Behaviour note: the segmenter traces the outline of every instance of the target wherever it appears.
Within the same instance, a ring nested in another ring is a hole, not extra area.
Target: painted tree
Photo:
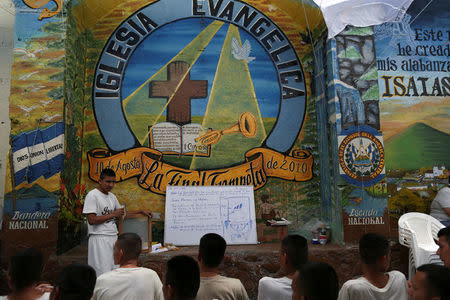
[[[406,188],[402,188],[398,193],[390,197],[388,205],[391,216],[398,218],[402,215],[408,212],[425,212],[426,206],[418,194],[412,190]]]
[[[75,236],[84,220],[82,213],[82,209],[84,198],[86,194],[86,186],[81,182],[82,168],[82,161],[84,146],[84,128],[86,111],[91,105],[91,86],[89,83],[92,79],[92,75],[88,74],[89,66],[92,70],[94,63],[94,58],[89,52],[89,48],[92,48],[96,43],[91,33],[87,30],[78,33],[72,11],[72,1],[68,1],[65,5],[67,14],[66,51],[64,82],[63,92],[64,104],[64,114],[66,127],[65,138],[66,151],[64,162],[64,168],[61,174],[60,203],[60,222],[64,223],[62,230],[72,227],[71,230],[74,230]]]

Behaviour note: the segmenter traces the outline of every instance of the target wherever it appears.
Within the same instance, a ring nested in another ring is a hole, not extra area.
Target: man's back
[[[140,267],[135,268],[119,268],[103,274],[97,278],[97,281],[92,299],[137,299],[159,299],[163,300],[162,285],[161,281],[158,276],[153,270]]]
[[[338,300],[357,299],[394,300],[408,300],[407,289],[407,284],[405,276],[400,271],[392,271],[387,273],[389,275],[389,279],[387,283],[383,288],[379,288],[371,284],[367,279],[363,277],[345,282],[340,291]]]
[[[445,212],[444,208],[449,208],[450,206],[450,187],[443,187],[438,193],[434,199],[431,204],[430,211],[430,215],[440,221],[446,221],[450,220],[450,216]]]
[[[223,276],[218,275],[210,277],[201,277],[200,282],[200,287],[198,291],[196,299],[199,300],[210,300],[214,299],[227,300],[247,300],[248,298],[246,291],[239,279],[225,277]]]
[[[292,290],[291,285],[293,280],[287,277],[275,278],[268,277],[264,277],[259,281],[258,292],[258,300],[269,300],[273,299],[280,300],[287,300],[292,299]]]

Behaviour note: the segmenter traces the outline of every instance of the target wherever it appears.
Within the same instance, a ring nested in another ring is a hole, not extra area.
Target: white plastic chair
[[[434,240],[438,240],[437,234],[440,229],[445,227],[436,219],[426,214],[413,212],[415,213],[408,213],[401,216],[398,222],[399,236],[399,242],[410,249],[409,256],[409,279],[411,280],[415,272],[416,268],[424,264],[430,263],[437,264],[444,264],[436,253],[438,246]]]

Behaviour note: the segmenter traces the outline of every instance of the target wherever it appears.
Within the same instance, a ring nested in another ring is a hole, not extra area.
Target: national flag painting
[[[41,177],[48,178],[54,175],[62,170],[64,153],[64,123],[59,122],[45,129],[39,129],[17,135],[12,138],[13,163],[15,184],[16,186],[25,181],[31,183]]]

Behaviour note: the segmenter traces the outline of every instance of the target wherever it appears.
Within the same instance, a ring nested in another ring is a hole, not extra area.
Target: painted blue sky
[[[124,76],[122,88],[122,99],[124,99],[146,80],[162,67],[188,44],[208,25],[214,20],[211,19],[188,18],[164,25],[154,32],[140,44],[129,60]],[[262,116],[267,117],[276,117],[278,113],[280,93],[276,70],[268,54],[252,36],[240,29],[240,33],[242,42],[248,39],[252,47],[251,55],[256,59],[248,64]],[[222,47],[228,28],[228,24],[224,24],[211,41],[191,70],[191,80],[208,80],[208,93],[211,90],[217,65]],[[206,110],[207,103],[206,99],[194,99],[191,103],[192,115],[203,115]]]
[[[21,48],[25,47],[25,42],[29,39],[34,37],[38,37],[44,35],[40,28],[45,24],[51,22],[60,21],[59,15],[51,18],[45,18],[39,21],[38,19],[44,7],[45,7],[51,10],[55,8],[54,2],[52,1],[47,5],[42,8],[37,9],[33,9],[25,5],[22,1],[14,0],[15,10],[15,14],[14,37],[14,48]]]
[[[406,13],[410,16],[409,25],[411,29],[408,36],[403,36],[395,32],[387,38],[380,38],[380,35],[375,34],[376,42],[376,46],[377,58],[395,57],[397,53],[397,48],[393,47],[399,42],[403,45],[411,44],[414,49],[415,45],[408,40],[409,37],[416,45],[440,45],[445,46],[448,41],[448,35],[447,30],[450,30],[449,26],[450,12],[448,9],[448,0],[436,0],[432,1],[426,0],[414,0]],[[415,41],[415,30],[429,30],[433,28],[435,31],[440,29],[444,35],[442,39],[444,41]],[[422,60],[445,60],[445,57],[432,56],[426,57],[421,56]],[[377,25],[375,28],[379,28]]]
[[[411,15],[413,22],[411,25],[412,27],[419,26],[429,26],[431,20],[436,26],[445,27],[449,26],[448,20],[450,19],[450,11],[448,8],[449,4],[448,0],[436,0],[432,1],[426,0],[414,0],[407,12],[407,13]],[[416,18],[414,17],[419,16]]]
[[[393,101],[393,99],[388,97],[383,97],[385,83],[381,75],[402,75],[408,78],[413,75],[416,77],[423,76],[432,78],[430,81],[434,80],[434,77],[441,77],[446,76],[446,72],[430,71],[410,71],[401,69],[402,62],[409,62],[410,59],[416,61],[421,60],[425,63],[428,61],[439,61],[444,62],[449,59],[444,55],[429,56],[419,55],[415,55],[416,48],[418,47],[420,55],[423,51],[423,46],[429,46],[431,45],[444,47],[448,46],[448,36],[450,13],[448,9],[448,0],[415,0],[408,9],[407,14],[402,22],[407,31],[401,32],[396,31],[398,27],[396,23],[387,23],[375,27],[375,39],[376,55],[378,60],[395,60],[397,65],[397,70],[386,71],[378,70],[380,93],[380,101]],[[441,41],[424,40],[416,40],[416,33],[422,34],[422,39],[425,37],[424,32],[432,29],[435,33],[440,30],[442,33]],[[403,106],[411,106],[423,101],[423,98],[418,98],[407,96],[395,97],[395,101]],[[398,55],[398,43],[404,48],[409,45],[411,48],[412,55]],[[436,97],[439,101],[442,97]]]

